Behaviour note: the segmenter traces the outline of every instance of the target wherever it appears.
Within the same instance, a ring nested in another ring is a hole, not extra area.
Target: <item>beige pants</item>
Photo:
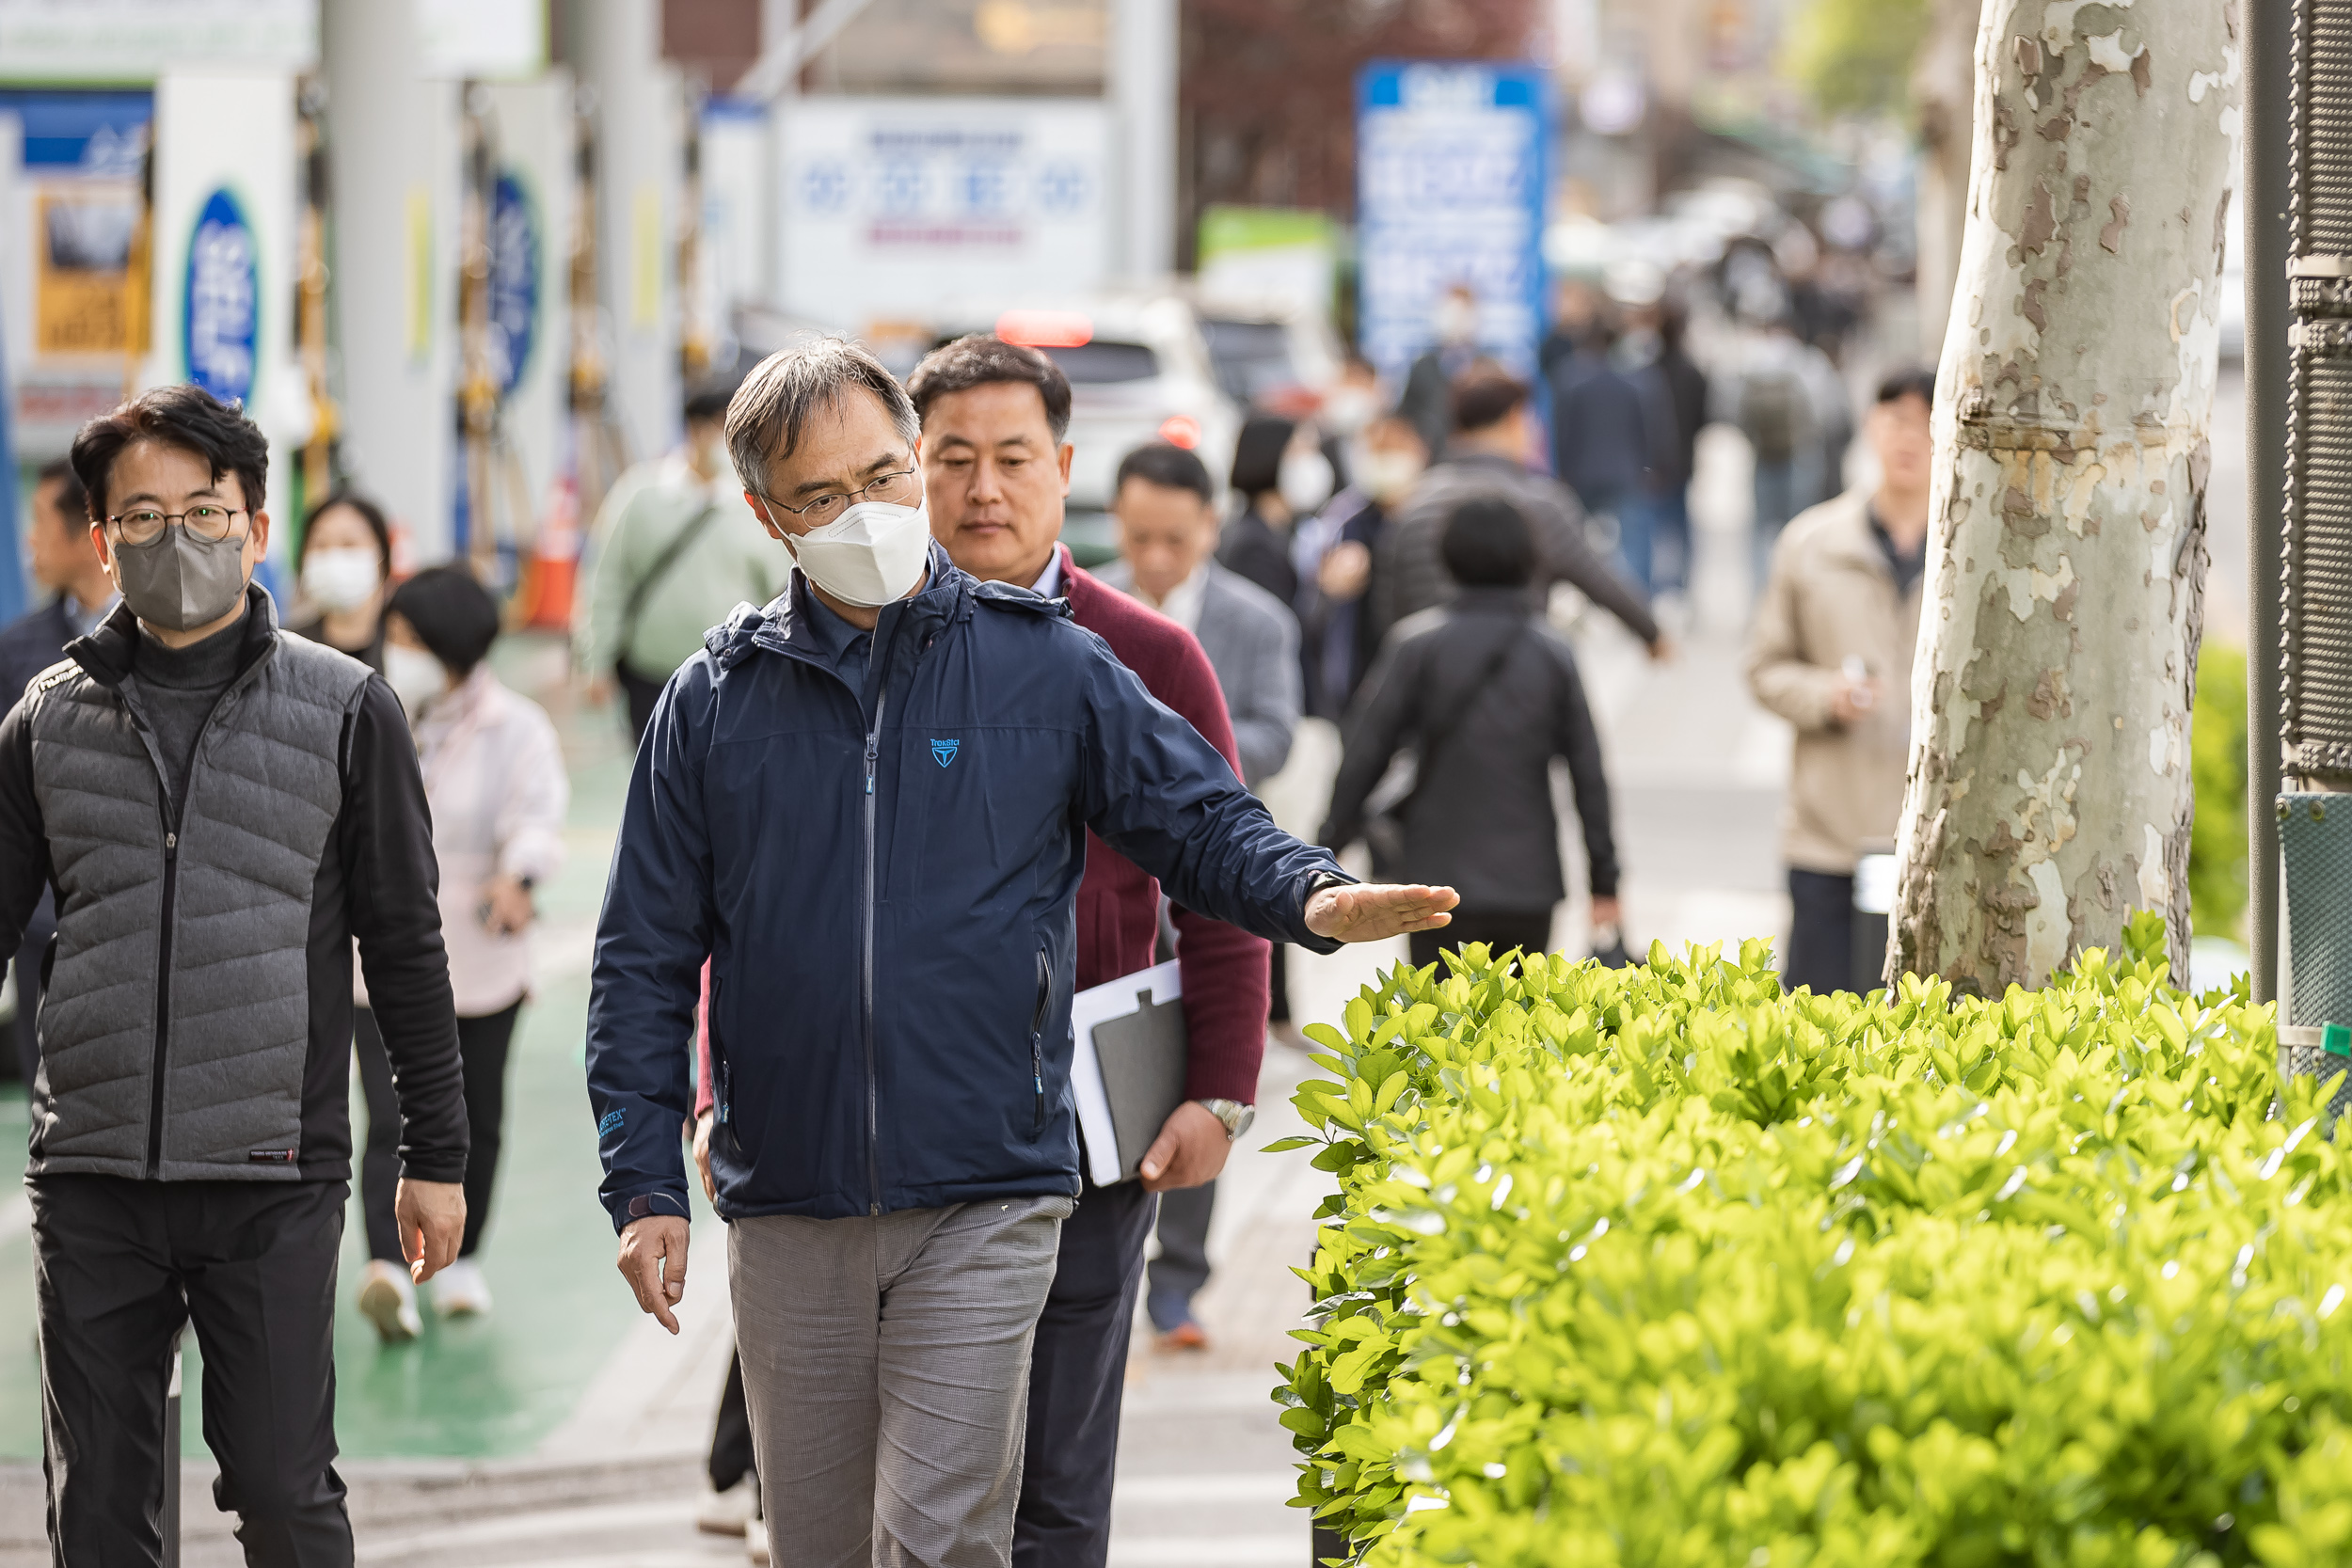
[[[1021,1476],[1030,1354],[1035,1327],[1055,1274],[1060,1224],[1073,1208],[1070,1197],[1023,1197],[832,1221],[779,1215],[736,1221],[728,1228],[737,1338],[766,1515],[777,1568],[1007,1568]]]

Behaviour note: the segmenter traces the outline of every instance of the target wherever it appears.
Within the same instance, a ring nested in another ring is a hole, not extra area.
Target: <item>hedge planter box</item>
[[[2139,920],[2121,958],[2093,951],[2046,990],[1981,1003],[1919,982],[1873,997],[1782,995],[1761,942],[1726,962],[1711,948],[1619,972],[1547,957],[1394,971],[1314,1034],[1333,1080],[1307,1084],[1296,1101],[1327,1141],[1315,1163],[1340,1176],[1311,1269],[1316,1325],[1277,1395],[1306,1460],[1299,1497],[1373,1568],[1656,1565],[1660,1568],[1893,1568],[1905,1564],[2322,1564],[2352,1561],[2352,1205],[2344,1149],[2321,1130],[2322,1084],[2279,1081],[2272,1014],[2230,991],[2192,1000],[2169,988],[2159,923]]]

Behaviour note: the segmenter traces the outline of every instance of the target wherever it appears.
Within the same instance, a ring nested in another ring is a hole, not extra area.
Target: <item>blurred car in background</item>
[[[1192,301],[1217,385],[1242,409],[1280,407],[1287,411],[1311,405],[1339,377],[1343,351],[1324,314],[1280,299],[1195,294]]]
[[[983,330],[1039,348],[1053,357],[1073,385],[1071,439],[1075,451],[1062,537],[1081,565],[1097,565],[1116,557],[1115,528],[1107,513],[1118,465],[1130,450],[1158,438],[1197,451],[1221,486],[1229,468],[1241,420],[1240,406],[1220,388],[1200,323],[1185,299],[1168,293],[1109,293],[1051,307],[955,301],[932,318],[935,343]]]

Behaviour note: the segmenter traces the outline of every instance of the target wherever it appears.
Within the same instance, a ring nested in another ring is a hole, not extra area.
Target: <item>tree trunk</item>
[[[2217,279],[2239,157],[2238,1],[1986,0],[1979,35],[1973,168],[1963,257],[1935,400],[1936,461],[1920,652],[1913,678],[1913,744],[1886,973],[1939,974],[1968,993],[2040,985],[2084,945],[2118,945],[2124,918],[2137,907],[2166,913],[2176,974],[2185,974],[2191,796],[2188,736],[2204,575],[2204,497],[2218,336]]]
[[[1919,330],[1918,355],[1931,360],[1945,341],[1962,249],[1967,208],[1976,74],[1972,54],[1982,9],[1980,0],[1931,0],[1931,24],[1915,61],[1910,86],[1922,153],[1917,165],[1915,203],[1915,293]]]

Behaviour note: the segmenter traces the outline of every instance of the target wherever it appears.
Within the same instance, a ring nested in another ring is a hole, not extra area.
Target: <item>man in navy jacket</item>
[[[771,356],[749,376],[728,411],[727,438],[751,505],[799,567],[785,595],[737,614],[670,680],[638,755],[596,942],[587,1070],[623,1271],[644,1307],[672,1330],[684,1288],[689,1208],[678,1131],[693,1106],[690,1069],[699,970],[710,958],[709,1034],[717,1111],[710,1166],[728,1239],[737,1330],[767,1517],[788,1522],[797,1563],[1000,1565],[1009,1561],[1031,1335],[1055,1271],[1057,1230],[1081,1185],[1069,1073],[1075,899],[1089,827],[1196,910],[1264,936],[1325,950],[1445,924],[1450,889],[1355,886],[1326,852],[1284,835],[1199,733],[1158,702],[1060,602],[962,574],[928,539],[914,408],[882,365],[847,342],[821,340]]]

